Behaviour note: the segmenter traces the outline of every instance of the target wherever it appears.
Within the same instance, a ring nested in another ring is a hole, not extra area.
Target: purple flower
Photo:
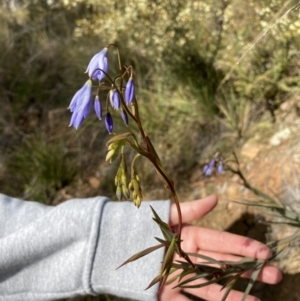
[[[94,105],[94,107],[96,114],[99,120],[100,119],[101,121],[102,117],[102,108],[101,103],[99,99],[99,98],[98,94],[95,98]]]
[[[113,129],[113,120],[111,115],[110,112],[107,112],[105,118],[105,124],[106,128],[110,135],[112,133]]]
[[[126,110],[125,112],[122,108],[120,115],[121,114],[122,119],[126,126],[128,126],[129,121],[128,120],[128,116],[126,112]]]
[[[203,171],[203,172],[205,176],[209,176],[212,175],[214,167],[215,167],[215,164],[216,162],[214,158],[213,160],[208,163],[208,164],[204,166]]]
[[[132,76],[131,76],[128,81],[126,85],[125,92],[125,100],[127,105],[129,105],[132,101],[134,97],[135,91],[134,83],[133,80]]]
[[[219,164],[218,163],[218,168],[217,169],[219,174],[222,174],[224,171],[224,160],[225,159],[221,158]]]
[[[107,54],[108,48],[104,48],[104,49],[95,55],[94,55],[89,64],[87,68],[86,73],[88,73],[89,77],[90,77],[94,80],[98,79],[100,81],[105,77],[105,73],[107,73],[108,67]]]
[[[69,106],[69,108],[72,113],[71,121],[69,126],[72,126],[77,129],[81,125],[83,121],[88,115],[92,106],[92,81],[89,79],[80,90],[76,92],[76,93],[73,97]]]
[[[112,89],[114,90],[110,90],[109,95],[111,105],[114,109],[118,110],[120,108],[121,104],[119,94],[116,89]]]

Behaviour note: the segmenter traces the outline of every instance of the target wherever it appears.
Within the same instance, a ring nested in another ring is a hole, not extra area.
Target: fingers
[[[270,284],[276,284],[280,282],[282,278],[282,275],[279,269],[273,266],[266,264],[262,269],[257,279],[259,281],[264,282]],[[230,254],[221,253],[208,251],[200,250],[198,254],[204,255],[219,261],[229,261],[236,262],[240,261],[243,257],[238,256]],[[193,262],[198,263],[203,262],[203,260],[199,258],[191,256],[190,257],[190,258]],[[242,275],[242,277],[249,278],[251,277],[252,273],[252,271],[248,271]]]
[[[204,216],[214,208],[217,204],[217,197],[214,195],[210,195],[212,196],[209,196],[199,200],[182,203],[180,203],[181,210],[182,214],[183,223],[191,222],[192,221],[200,218]],[[178,224],[178,216],[175,204],[172,204],[171,208],[170,217],[170,225],[172,226]]]
[[[271,250],[266,246],[264,244],[252,239],[238,235],[226,232],[208,229],[199,227],[191,226],[185,226],[182,231],[183,249],[187,252],[192,252],[192,250],[203,250],[216,252],[221,253],[225,253],[232,254],[254,258],[263,259],[268,259],[271,255]]]
[[[257,279],[259,281],[264,282],[270,284],[275,284],[280,282],[282,278],[282,275],[279,269],[273,266],[266,264],[262,269]],[[229,261],[236,262],[241,261],[242,257],[234,255],[221,253],[205,251],[201,251],[197,253],[203,255],[204,255],[219,261]],[[242,275],[242,277],[249,278],[251,277],[253,271],[248,271]],[[195,262],[202,262],[204,261],[199,258],[195,261],[193,259],[197,257],[189,257]]]
[[[197,296],[206,300],[213,301],[220,301],[227,290],[221,288],[223,287],[217,284],[210,284],[212,285],[205,286],[201,288],[184,289],[184,291],[195,296]],[[232,290],[229,294],[226,300],[231,301],[241,301],[244,293],[238,291]],[[259,299],[253,296],[249,296],[244,300],[247,301],[259,301]],[[204,281],[202,280],[200,281],[195,282],[192,284],[199,284]]]
[[[275,267],[270,265],[267,265],[263,267],[259,275],[257,280],[263,282],[270,284],[275,284],[279,283],[282,279],[282,275],[279,269]],[[251,271],[245,273],[241,276],[245,277],[250,278],[252,273]]]

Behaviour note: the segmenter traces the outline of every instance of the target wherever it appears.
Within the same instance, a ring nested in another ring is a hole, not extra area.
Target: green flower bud
[[[123,185],[121,186],[122,190],[122,193],[126,199],[130,199],[130,193],[128,189],[125,185]]]
[[[106,161],[108,161],[115,155],[116,151],[115,149],[110,149],[112,150],[109,150],[106,156]]]
[[[134,203],[136,207],[137,206],[139,208],[141,204],[141,198],[138,196],[134,199]]]

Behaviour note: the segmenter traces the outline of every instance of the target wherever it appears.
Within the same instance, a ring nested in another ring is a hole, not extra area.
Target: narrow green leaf
[[[234,286],[236,282],[237,279],[235,279],[231,285],[227,286],[227,288],[221,300],[221,301],[225,301],[229,294],[231,290]]]
[[[210,263],[215,264],[221,265],[225,263],[222,261],[218,261],[214,259],[207,256],[195,253],[187,253],[187,255],[200,258]]]
[[[165,244],[165,246],[169,246],[170,244],[170,242],[164,240],[157,237],[154,237],[157,241],[163,244]]]
[[[257,203],[245,201],[233,201],[236,203],[253,206],[256,207],[262,207],[267,210],[274,214],[276,214],[276,216],[280,216],[291,220],[299,222],[300,220],[300,215],[294,211],[288,210],[277,205],[272,205],[265,203]]]
[[[181,281],[183,277],[187,276],[187,275],[195,273],[195,270],[194,269],[191,269],[187,270],[183,270],[180,275],[179,280],[180,281]]]
[[[285,255],[286,255],[287,251],[288,253],[288,248],[285,248],[279,252],[273,257],[271,258],[272,262],[273,260],[275,261],[279,259]]]
[[[206,272],[202,272],[204,273],[198,273],[195,275],[181,282],[176,286],[174,288],[178,287],[182,287],[181,288],[186,284],[193,281],[203,278],[207,277],[211,277],[213,273],[209,272],[210,273]]]
[[[245,301],[251,290],[261,270],[264,265],[263,263],[262,263],[257,266],[257,267],[253,272],[250,278],[246,289],[244,293],[242,301]]]
[[[146,290],[153,286],[153,285],[157,283],[162,279],[162,275],[157,275],[150,283],[145,289]]]
[[[179,275],[176,275],[174,276],[167,281],[166,280],[166,285],[169,285],[176,281],[178,279]]]
[[[153,219],[159,226],[165,239],[170,242],[171,242],[172,238],[173,240],[174,234],[171,228],[167,223],[163,222],[155,211],[151,205],[150,207],[153,213],[154,217]]]
[[[166,247],[165,246],[164,244],[158,244],[160,245],[155,245],[157,246],[150,247],[142,251],[137,253],[128,259],[117,268],[118,269],[126,264],[130,262],[132,262],[152,252],[162,247]]]
[[[265,222],[262,222],[262,224],[269,225],[275,224],[280,225],[288,225],[294,227],[300,227],[300,222],[290,222],[284,221],[280,222],[274,221],[269,221]]]
[[[163,263],[162,264],[161,273],[164,277],[164,275],[168,275],[170,270],[171,269],[174,256],[176,243],[176,237],[173,237],[173,238],[170,244],[164,257]]]
[[[200,284],[192,285],[178,285],[178,287],[183,288],[201,288],[214,283],[218,283],[220,281],[229,277],[230,277],[234,276],[230,274],[227,274],[220,277],[216,278],[214,278],[212,279]]]

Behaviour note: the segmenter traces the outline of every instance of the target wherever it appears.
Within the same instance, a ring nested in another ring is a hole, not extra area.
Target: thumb
[[[218,201],[216,195],[210,195],[210,196],[194,201],[185,202],[180,204],[182,215],[182,219],[183,223],[185,223],[193,221],[198,219],[204,216],[208,213],[216,206]],[[177,224],[178,222],[178,215],[177,211],[176,206],[175,204],[172,204],[170,214],[170,225],[173,226]]]

